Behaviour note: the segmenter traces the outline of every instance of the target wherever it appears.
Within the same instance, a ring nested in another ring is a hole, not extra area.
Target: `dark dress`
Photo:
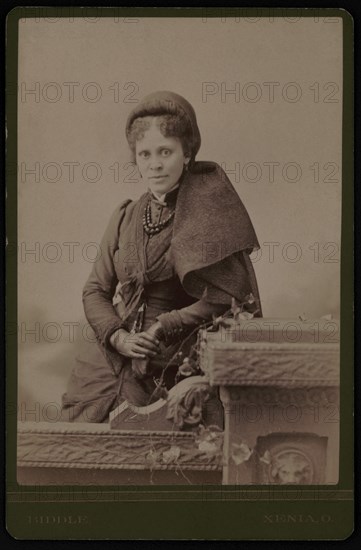
[[[213,314],[219,315],[229,308],[229,304],[208,303],[204,298],[198,299],[188,295],[182,286],[169,258],[168,254],[172,236],[172,222],[157,234],[148,237],[143,230],[141,217],[144,200],[133,202],[127,201],[114,211],[101,243],[101,257],[94,265],[83,292],[83,298],[85,314],[96,335],[96,342],[88,344],[86,350],[76,358],[76,363],[68,383],[67,391],[62,398],[62,420],[80,422],[106,422],[110,412],[126,399],[136,406],[145,406],[158,399],[154,392],[157,380],[166,366],[164,381],[167,388],[172,388],[180,360],[175,356],[183,339],[188,336],[187,344],[182,347],[182,354],[187,355],[196,338],[195,329],[204,322],[211,320]],[[151,359],[152,373],[143,379],[137,379],[133,376],[130,359],[122,356],[112,348],[109,339],[113,332],[120,327],[130,331],[139,315],[139,304],[146,304],[141,330],[146,330],[159,319],[166,335],[165,342],[161,344],[161,354]],[[157,200],[149,191],[146,198],[151,200],[152,221],[156,222],[166,219],[175,207],[178,193],[177,189],[167,194],[164,202]],[[127,300],[118,300],[119,281],[122,281],[122,293]]]

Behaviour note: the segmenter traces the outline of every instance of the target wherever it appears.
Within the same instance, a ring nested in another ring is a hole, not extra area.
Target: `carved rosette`
[[[274,484],[295,484],[299,485],[316,484],[321,484],[324,480],[324,476],[328,438],[324,436],[320,436],[310,433],[283,433],[281,434],[270,434],[259,438],[255,449],[254,480],[259,483]]]
[[[297,449],[291,448],[279,452],[273,455],[272,460],[267,472],[268,478],[270,483],[283,484],[312,484],[315,480],[315,470],[311,458],[305,453]]]

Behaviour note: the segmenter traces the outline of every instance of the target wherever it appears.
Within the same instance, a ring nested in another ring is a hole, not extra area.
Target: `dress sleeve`
[[[166,341],[173,342],[176,337],[181,338],[186,333],[205,322],[212,320],[213,314],[217,317],[223,314],[230,309],[233,297],[240,304],[253,290],[252,282],[243,255],[236,253],[220,262],[204,269],[198,270],[197,276],[199,288],[203,295],[198,301],[187,307],[162,314],[157,317],[162,326]],[[251,312],[256,311],[257,302],[247,307]]]
[[[94,264],[90,274],[83,289],[82,297],[85,315],[89,323],[93,329],[98,343],[101,347],[109,363],[114,367],[114,362],[117,362],[119,354],[113,349],[109,341],[110,337],[115,331],[124,326],[122,320],[117,313],[113,305],[113,298],[118,281],[114,265],[114,255],[118,249],[119,235],[119,228],[125,214],[126,207],[131,201],[128,200],[117,207],[111,216],[100,244],[100,254]]]
[[[212,320],[213,315],[217,316],[221,315],[230,308],[225,304],[216,304],[207,302],[203,297],[201,299],[186,307],[159,315],[157,319],[161,324],[163,329],[165,344],[172,343],[176,340],[185,336],[192,330],[204,323]]]

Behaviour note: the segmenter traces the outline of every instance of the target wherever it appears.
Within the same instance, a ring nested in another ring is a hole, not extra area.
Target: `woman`
[[[163,91],[150,94],[132,110],[126,123],[126,137],[143,181],[149,190],[136,201],[126,200],[114,210],[101,242],[101,256],[94,265],[83,291],[83,303],[86,316],[95,333],[97,345],[90,346],[86,354],[79,358],[70,380],[67,393],[63,397],[63,420],[105,422],[110,411],[126,399],[135,405],[144,406],[159,398],[158,387],[170,388],[174,385],[179,363],[175,360],[181,341],[183,358],[195,341],[197,327],[228,311],[233,297],[238,304],[245,304],[250,293],[254,296],[253,313],[259,317],[261,313],[256,281],[249,255],[259,244],[246,210],[222,169],[215,163],[194,161],[201,142],[195,113],[191,105],[178,94]]]

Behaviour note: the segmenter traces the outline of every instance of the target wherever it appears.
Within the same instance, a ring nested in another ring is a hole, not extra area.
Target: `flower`
[[[246,299],[247,303],[252,304],[255,302],[255,299],[252,293],[250,293],[250,294],[246,296],[245,301]]]
[[[192,364],[187,356],[186,358],[184,358],[183,362],[179,368],[178,371],[180,375],[185,376],[187,377],[192,375],[195,371]]]

